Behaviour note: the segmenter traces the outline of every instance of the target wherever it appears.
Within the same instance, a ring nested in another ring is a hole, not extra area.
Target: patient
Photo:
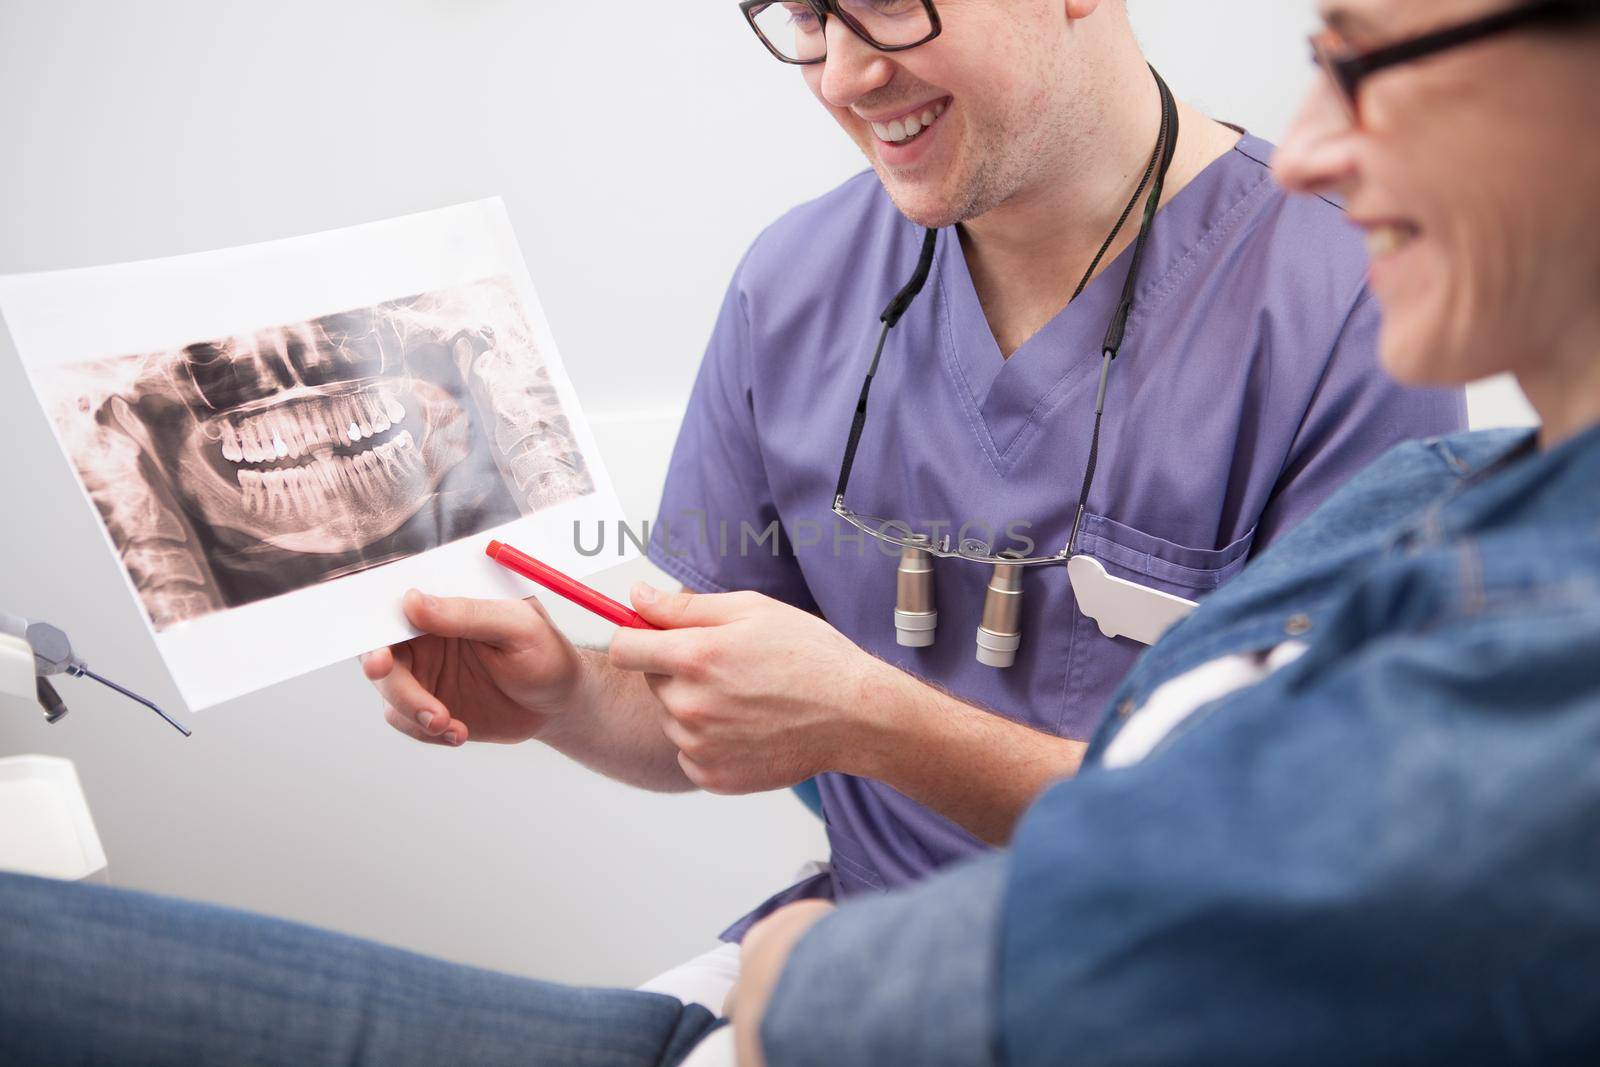
[[[1048,790],[1018,826],[1013,848],[912,888],[834,910],[812,902],[779,912],[750,934],[733,1012],[740,1062],[786,1064],[1600,1062],[1600,153],[1600,0],[1538,0],[1512,10],[1493,0],[1328,0],[1319,48],[1331,75],[1315,87],[1276,165],[1290,188],[1339,196],[1370,236],[1387,369],[1406,382],[1445,384],[1513,371],[1542,419],[1540,431],[1486,433],[1402,446],[1361,475],[1151,650],[1119,693],[1079,777]],[[0,1063],[678,1063],[718,1025],[704,1009],[648,993],[567,989],[460,967],[289,924],[120,891],[0,875]]]

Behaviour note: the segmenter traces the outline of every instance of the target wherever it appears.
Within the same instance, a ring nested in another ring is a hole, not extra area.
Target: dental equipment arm
[[[75,677],[88,677],[149,708],[186,737],[191,733],[154,703],[94,672],[75,654],[65,633],[53,626],[0,612],[0,696],[7,704],[31,702],[42,709],[47,722],[54,723],[64,716],[68,709],[47,677],[63,673]]]

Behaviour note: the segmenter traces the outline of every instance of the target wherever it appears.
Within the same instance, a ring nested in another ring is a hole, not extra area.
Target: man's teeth
[[[1365,235],[1366,247],[1370,258],[1377,259],[1396,252],[1411,242],[1416,236],[1415,231],[1408,227],[1399,225],[1389,225],[1368,229]]]
[[[245,509],[253,516],[273,518],[324,518],[331,505],[370,500],[397,484],[409,483],[425,471],[423,460],[409,431],[401,431],[394,438],[356,456],[323,455],[302,466],[281,470],[258,471],[242,468],[236,473]]]
[[[268,463],[287,458],[299,458],[336,445],[345,446],[386,432],[405,419],[404,407],[386,392],[366,392],[298,402],[234,420],[225,418],[218,421],[222,456],[231,463]]]
[[[879,139],[891,143],[901,143],[914,137],[931,125],[944,112],[945,104],[941,102],[924,109],[920,115],[913,115],[886,123],[871,123],[872,128]]]

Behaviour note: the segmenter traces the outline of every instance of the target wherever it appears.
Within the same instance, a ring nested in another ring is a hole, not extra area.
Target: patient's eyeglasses
[[[739,6],[757,36],[774,56],[787,64],[808,65],[823,62],[827,55],[826,26],[829,16],[836,16],[859,38],[879,51],[898,52],[919,46],[937,37],[942,29],[933,0],[744,0]]]
[[[1337,89],[1352,120],[1359,121],[1359,88],[1365,80],[1380,71],[1523,28],[1572,24],[1600,16],[1600,0],[1536,0],[1464,23],[1443,28],[1364,52],[1354,51],[1336,30],[1328,28],[1310,38],[1313,60],[1323,68]]]

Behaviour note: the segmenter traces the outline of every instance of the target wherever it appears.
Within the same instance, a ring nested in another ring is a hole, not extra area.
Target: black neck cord
[[[1175,101],[1163,78],[1151,68],[1160,92],[1162,111],[1161,127],[1152,161],[1160,160],[1155,182],[1145,206],[1140,232],[1135,242],[1129,271],[1118,307],[1109,326],[1102,347],[1102,364],[1097,392],[1094,423],[1090,449],[1071,533],[1063,555],[1070,556],[1075,547],[1097,466],[1099,442],[1110,368],[1119,353],[1133,305],[1135,289],[1153,220],[1158,209],[1167,176],[1175,153],[1179,130],[1179,121]]]
[[[1162,119],[1156,146],[1139,185],[1074,292],[1073,301],[1081,295],[1153,177],[1155,181],[1145,205],[1141,227],[1134,244],[1129,273],[1102,346],[1103,358],[1089,459],[1072,530],[1064,556],[1069,554],[1075,542],[1096,468],[1099,438],[1110,363],[1115,359],[1122,342],[1147,241],[1176,147],[1179,120],[1174,99],[1163,78],[1151,67],[1161,97]],[[880,315],[882,326],[860,394],[836,488],[834,508],[843,508],[846,488],[865,422],[870,392],[890,330],[899,322],[929,278],[936,246],[937,230],[926,229],[915,272]]]
[[[1166,133],[1166,110],[1163,103],[1162,126],[1155,148],[1152,152],[1139,184],[1129,199],[1116,223],[1106,238],[1076,287],[1071,299],[1075,301],[1082,293],[1092,279],[1100,264],[1126,223],[1152,178],[1161,159]]]

